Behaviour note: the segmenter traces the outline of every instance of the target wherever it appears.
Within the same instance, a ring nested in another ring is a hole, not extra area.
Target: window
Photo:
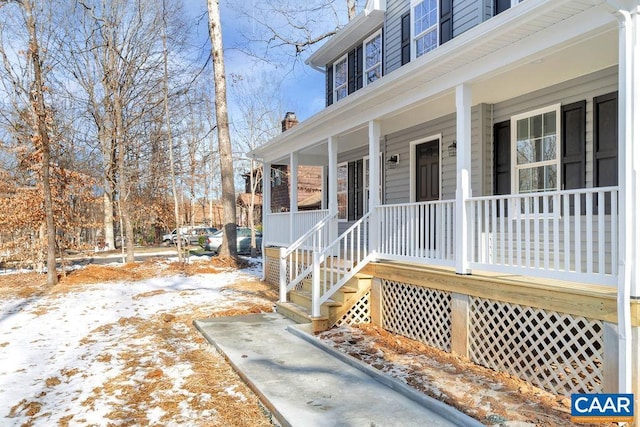
[[[523,193],[559,190],[559,184],[560,159],[559,152],[560,105],[550,107],[512,117],[511,121],[512,139],[514,146],[512,152],[512,163],[514,167],[514,188],[516,193]]]
[[[348,203],[348,163],[342,163],[337,166],[337,187],[338,209],[338,220],[347,221]]]
[[[412,0],[412,17],[413,23],[412,25],[413,35],[414,57],[418,57],[432,50],[438,46],[438,0],[426,0],[420,1]]]
[[[347,57],[345,56],[338,61],[334,63],[334,96],[335,102],[347,96]]]
[[[380,30],[364,42],[364,53],[365,51],[364,60],[365,84],[371,83],[378,79],[382,76],[382,34]]]

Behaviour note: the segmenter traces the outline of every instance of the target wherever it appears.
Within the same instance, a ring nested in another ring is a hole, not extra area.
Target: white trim
[[[561,138],[562,134],[561,123],[561,104],[559,103],[511,116],[510,120],[511,134],[510,147],[511,145],[511,194],[520,194],[519,189],[518,170],[529,168],[524,165],[519,167],[517,161],[517,122],[519,120],[551,112],[556,112],[556,159],[544,161],[535,162],[535,166],[549,166],[556,165],[556,188],[553,190],[561,190],[562,177],[561,170],[561,151],[562,143]]]
[[[440,43],[440,31],[439,27],[440,21],[440,2],[436,0],[436,23],[434,24],[428,29],[417,35],[415,33],[415,15],[414,10],[416,6],[424,2],[430,0],[411,0],[410,17],[410,38],[411,42],[410,53],[411,60],[417,59],[416,39],[425,35],[434,30],[433,29],[435,26],[436,38],[436,46],[428,51],[420,55],[421,56],[438,47]]]
[[[369,189],[369,180],[367,176],[367,172],[370,166],[369,163],[370,155],[363,156],[363,185],[364,183],[363,192],[363,213],[365,214],[369,212],[369,198],[367,197]],[[383,176],[384,170],[384,157],[382,152],[380,152],[378,158],[379,156],[379,183],[378,194],[379,200],[378,200],[382,205],[383,201],[383,194],[384,196],[383,188],[384,180]]]
[[[439,149],[439,200],[441,200],[442,196],[442,133],[439,133],[432,136],[412,141],[409,144],[410,163],[409,167],[410,169],[409,180],[410,202],[415,204],[416,200],[416,182],[415,184],[416,176],[416,157],[415,152],[416,146],[426,142],[437,140]]]
[[[333,102],[338,102],[338,101],[347,97],[348,95],[348,83],[349,77],[348,62],[347,53],[332,63],[333,72],[332,92]],[[345,82],[339,87],[340,89],[344,87],[345,91],[345,96],[338,99],[336,83],[336,75],[337,77],[336,69],[336,65],[344,61],[345,65]]]
[[[366,47],[368,43],[377,37],[380,37],[380,60],[375,67],[369,68],[372,69],[379,67],[380,69],[380,75],[375,81],[379,80],[383,76],[383,72],[384,50],[384,41],[382,35],[382,29],[379,29],[364,40],[362,44],[363,53],[362,58],[362,68],[363,72],[362,76],[363,80],[363,87],[364,87],[373,82],[369,82],[367,76],[367,71],[368,71],[366,63],[367,61],[367,51]]]

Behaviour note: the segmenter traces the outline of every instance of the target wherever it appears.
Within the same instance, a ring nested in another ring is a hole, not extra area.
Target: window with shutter
[[[437,47],[439,42],[438,31],[439,28],[438,23],[439,18],[438,11],[438,0],[412,0],[412,23],[413,53],[414,57],[418,57],[432,50]]]

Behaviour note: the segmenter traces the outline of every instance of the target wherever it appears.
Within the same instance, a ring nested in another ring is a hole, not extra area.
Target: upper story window
[[[364,62],[365,84],[371,83],[378,79],[382,76],[382,32],[380,31],[375,33],[364,42]]]
[[[412,0],[412,27],[413,49],[414,57],[418,57],[432,50],[438,46],[438,0]]]
[[[334,63],[334,81],[333,86],[334,96],[335,102],[347,96],[347,83],[348,77],[347,56],[341,57],[341,59]]]
[[[559,154],[560,106],[556,105],[531,112],[511,117],[511,128],[513,133],[512,140],[515,144],[512,151],[515,157],[513,162],[514,168],[515,189],[517,193],[525,193],[543,191],[553,191],[559,189],[560,158]]]

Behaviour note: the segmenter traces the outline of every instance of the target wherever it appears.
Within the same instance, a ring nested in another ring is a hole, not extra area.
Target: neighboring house
[[[279,311],[299,310],[305,290],[311,291],[310,315],[317,329],[343,322],[373,321],[385,329],[470,358],[475,363],[510,373],[557,394],[615,392],[640,393],[640,176],[640,65],[640,17],[638,1],[588,0],[370,0],[363,11],[310,57],[307,64],[326,73],[327,108],[250,153],[262,161],[266,171],[279,164],[323,165],[329,180],[324,192],[328,208],[317,211],[264,212],[265,278],[281,285]],[[358,296],[337,315],[325,303],[349,298],[343,286],[346,282]],[[266,188],[262,196],[269,207],[272,194]],[[361,293],[354,278],[367,283]]]

